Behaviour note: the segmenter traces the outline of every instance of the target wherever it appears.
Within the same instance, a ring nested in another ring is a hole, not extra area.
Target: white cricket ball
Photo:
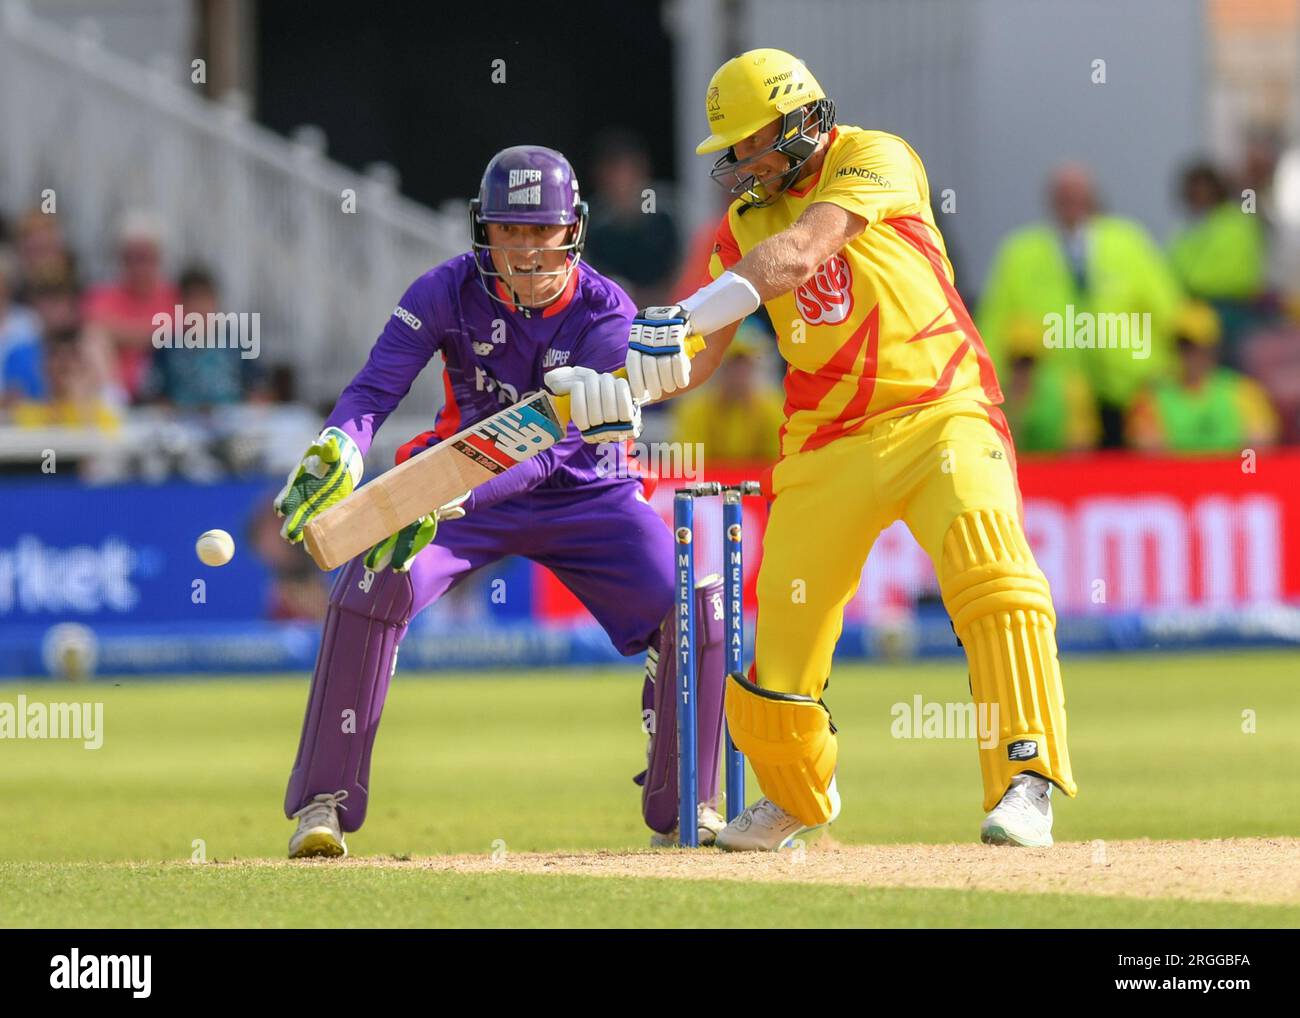
[[[203,533],[198,539],[195,546],[197,556],[205,564],[213,567],[226,565],[233,557],[235,548],[234,540],[227,531],[215,529]]]

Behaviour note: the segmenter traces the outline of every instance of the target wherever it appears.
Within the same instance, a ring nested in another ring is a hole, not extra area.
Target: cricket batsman
[[[675,306],[644,309],[632,320],[626,365],[635,398],[661,399],[701,384],[719,363],[741,320],[765,304],[788,366],[780,459],[770,474],[771,507],[760,566],[754,665],[748,675],[728,678],[724,705],[730,732],[758,776],[764,796],[722,831],[715,843],[729,850],[773,850],[838,816],[836,729],[822,700],[846,604],[857,588],[868,552],[882,529],[901,518],[934,562],[942,596],[968,660],[972,698],[998,712],[999,742],[978,752],[984,789],[981,840],[1001,845],[1050,846],[1052,785],[1074,796],[1051,593],[1024,537],[1015,455],[994,367],[954,285],[952,268],[931,210],[927,176],[916,153],[897,136],[835,123],[834,106],[802,61],[778,49],[757,49],[727,61],[713,76],[704,99],[710,132],[696,152],[719,154],[711,175],[735,197],[716,233],[708,284]],[[690,333],[705,335],[708,347],[691,363],[682,348]]]
[[[349,495],[361,481],[363,457],[376,432],[435,353],[444,359],[445,402],[432,427],[400,448],[399,463],[548,385],[571,398],[570,433],[553,447],[496,475],[470,493],[439,507],[341,568],[333,586],[297,755],[286,791],[285,816],[299,821],[288,847],[290,857],[346,855],[344,833],[359,830],[367,812],[371,753],[400,644],[412,618],[477,569],[509,555],[524,556],[548,568],[582,601],[623,655],[647,654],[640,716],[650,718],[647,772],[642,776],[642,809],[654,844],[676,844],[677,784],[674,627],[663,625],[674,609],[673,544],[669,529],[645,499],[640,476],[628,469],[625,442],[640,434],[640,418],[627,381],[608,373],[624,364],[633,305],[622,289],[581,261],[588,216],[576,178],[563,154],[527,144],[505,149],[490,160],[470,209],[473,249],[429,270],[407,289],[354,380],[345,388],[321,433],[274,502],[286,540],[300,542],[308,521]],[[710,844],[724,823],[717,810],[724,671],[720,577],[702,580],[696,593],[703,637],[697,641],[700,840]],[[586,443],[594,439],[618,444],[601,451]]]

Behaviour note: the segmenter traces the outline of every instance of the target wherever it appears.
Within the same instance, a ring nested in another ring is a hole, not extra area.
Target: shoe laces
[[[1050,801],[1051,783],[1037,775],[1029,774],[1021,774],[1012,778],[1010,785],[1004,796],[1004,802],[1009,805],[1013,804],[1026,808],[1034,809],[1045,815]]]
[[[764,797],[747,810],[751,816],[751,821],[757,820],[761,814],[769,815],[778,826],[790,817],[784,810],[771,800]]]
[[[334,809],[348,809],[342,802],[350,795],[346,789],[330,793],[323,793],[314,797],[312,801],[308,803],[292,814],[294,818],[300,818],[304,823],[311,824],[331,821],[335,818]]]

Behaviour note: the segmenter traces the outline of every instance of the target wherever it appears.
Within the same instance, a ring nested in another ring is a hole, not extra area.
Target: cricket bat
[[[332,570],[435,509],[472,490],[505,471],[549,449],[565,436],[570,419],[570,398],[543,390],[461,431],[434,446],[415,455],[357,489],[353,494],[310,521],[303,532],[307,552],[322,570]],[[694,334],[687,341],[687,354],[692,357],[705,347],[703,337]],[[615,374],[627,377],[622,368]]]

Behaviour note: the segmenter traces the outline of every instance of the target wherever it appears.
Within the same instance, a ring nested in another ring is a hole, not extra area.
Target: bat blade
[[[547,450],[563,438],[569,421],[568,400],[544,390],[497,413],[414,456],[359,488],[350,496],[308,523],[304,532],[304,547],[322,570],[334,569],[426,514],[473,489],[514,466]]]
[[[359,488],[352,495],[306,524],[303,542],[314,561],[323,570],[333,570],[423,516],[553,446],[564,437],[570,420],[570,398],[544,389],[416,455]],[[694,334],[686,340],[686,353],[693,358],[705,345],[703,337]],[[626,378],[625,369],[613,373]]]

